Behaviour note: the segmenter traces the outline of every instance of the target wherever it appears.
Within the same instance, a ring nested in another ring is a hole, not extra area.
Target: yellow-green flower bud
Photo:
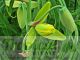
[[[53,25],[47,24],[38,24],[38,26],[37,24],[35,28],[37,32],[37,33],[43,36],[46,36],[52,33],[54,33],[52,32],[56,30],[55,29]]]

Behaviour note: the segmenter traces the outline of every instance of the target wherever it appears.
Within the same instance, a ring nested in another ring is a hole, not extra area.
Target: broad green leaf
[[[50,2],[46,2],[42,8],[41,8],[37,14],[37,15],[34,20],[35,21],[39,19],[50,9],[51,5],[51,3]],[[42,19],[43,21],[47,18],[48,14]]]
[[[47,36],[43,36],[43,37],[53,40],[61,40],[62,41],[66,39],[66,35],[65,37],[61,32],[59,32],[56,28],[54,32],[53,30],[53,33]]]
[[[24,38],[25,40],[26,38],[26,45],[28,49],[34,42],[36,38],[36,32],[34,28],[35,27],[31,27],[29,31]]]
[[[19,26],[22,30],[25,26],[26,24],[27,19],[26,21],[27,17],[27,11],[26,7],[24,3],[20,4],[20,5],[17,11],[17,17]]]

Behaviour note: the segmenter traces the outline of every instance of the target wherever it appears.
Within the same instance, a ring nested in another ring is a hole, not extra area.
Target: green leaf
[[[51,3],[50,2],[46,2],[42,8],[41,8],[37,14],[37,15],[34,20],[35,21],[39,19],[50,9],[51,5]],[[48,14],[41,20],[43,21],[47,18]]]
[[[29,31],[24,38],[25,40],[26,38],[26,45],[28,49],[34,42],[36,38],[36,32],[34,28],[35,27],[31,27]]]
[[[27,11],[26,7],[24,3],[20,4],[20,5],[17,11],[17,17],[19,26],[22,30],[25,26],[27,24],[25,23],[27,20],[26,21],[27,17]]]
[[[7,6],[9,6],[10,2],[10,0],[5,0],[6,7]]]
[[[19,7],[19,5],[23,2],[19,1],[14,1],[13,8],[15,8]]]
[[[61,32],[59,32],[56,28],[54,32],[53,30],[53,33],[47,36],[43,36],[43,37],[53,40],[61,40],[61,41],[66,39],[66,35],[65,37]]]

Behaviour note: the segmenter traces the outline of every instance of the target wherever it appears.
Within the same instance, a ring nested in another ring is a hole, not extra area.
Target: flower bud
[[[60,11],[61,22],[66,29],[67,29],[71,32],[75,31],[76,29],[76,25],[74,21],[73,17],[70,12],[66,7],[63,7]]]
[[[56,30],[55,29],[53,25],[47,24],[38,24],[38,26],[37,24],[35,28],[37,32],[37,33],[43,36],[46,36],[52,33],[54,33],[52,32]]]

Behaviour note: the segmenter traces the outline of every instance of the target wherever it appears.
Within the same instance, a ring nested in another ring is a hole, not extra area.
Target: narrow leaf
[[[35,27],[31,27],[31,28],[28,33],[29,34],[25,34],[27,35],[23,38],[26,39],[26,45],[28,49],[34,42],[36,38],[36,32],[34,28]]]
[[[34,20],[35,21],[41,18],[41,16],[42,16],[50,9],[51,5],[51,3],[50,2],[46,2],[42,8],[41,8],[37,14],[37,15]],[[44,21],[47,17],[49,15],[46,15],[42,20]]]

